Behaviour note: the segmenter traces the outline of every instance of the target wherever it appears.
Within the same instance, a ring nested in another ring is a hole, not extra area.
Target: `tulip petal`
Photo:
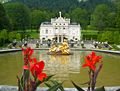
[[[40,81],[43,81],[44,78],[47,78],[47,75],[45,73],[41,73],[37,76]]]
[[[35,51],[32,49],[30,49],[29,54],[30,57],[33,53]]]
[[[25,70],[29,69],[27,65],[25,65],[24,64],[23,69],[27,69]]]

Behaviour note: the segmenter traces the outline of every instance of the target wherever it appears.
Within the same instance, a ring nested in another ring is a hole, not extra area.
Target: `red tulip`
[[[30,62],[27,62],[32,60],[31,57],[32,53],[33,55],[33,48],[32,50],[29,46],[29,48],[25,49],[22,48],[22,52],[24,56],[24,65],[26,65]]]
[[[26,56],[30,57],[33,53],[34,52],[33,49],[32,50],[29,46],[27,49],[23,49],[22,47],[23,55]]]
[[[85,61],[87,62],[81,66],[83,67],[87,67],[87,66],[94,71],[96,67],[95,66],[96,63],[99,62],[102,57],[101,56],[97,56],[95,52],[93,52],[87,56],[86,57]]]
[[[46,73],[44,73],[42,72],[44,68],[44,64],[45,65],[43,61],[38,62],[36,58],[33,58],[31,57],[33,53],[33,49],[32,49],[29,47],[30,48],[22,49],[22,51],[24,58],[24,64],[23,69],[24,69],[22,77],[26,78],[22,80],[22,81],[18,79],[18,84],[22,84],[23,82],[25,85],[26,86],[21,86],[19,85],[19,89],[21,89],[21,88],[25,91],[31,91],[29,90],[33,91],[34,90],[35,91],[36,90],[38,85],[39,85],[43,82],[44,78],[48,78],[47,77]],[[31,79],[31,76],[33,76],[33,79]],[[30,72],[32,74],[29,74]],[[40,83],[38,82],[41,81]],[[27,73],[28,71],[29,73]]]
[[[94,66],[92,61],[91,63],[91,61],[86,59],[85,61],[87,62],[81,66],[84,67],[88,67],[92,70],[94,71],[95,70],[95,66]]]
[[[93,64],[97,64],[95,63],[99,62],[102,57],[101,56],[97,56],[95,52],[94,51],[86,57],[87,59],[93,62]]]
[[[34,77],[39,77],[37,78],[41,81],[45,78],[47,77],[45,73],[42,73],[42,72],[44,68],[44,62],[43,61],[37,62],[36,59],[34,59],[35,63],[31,63],[30,66],[30,70],[32,74]]]

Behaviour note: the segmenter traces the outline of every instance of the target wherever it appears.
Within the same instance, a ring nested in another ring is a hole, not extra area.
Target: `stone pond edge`
[[[18,87],[16,86],[12,86],[4,85],[0,85],[0,91],[18,91]],[[115,91],[119,89],[119,91],[120,91],[120,86],[116,86],[112,87],[105,87],[105,91]],[[78,91],[74,88],[65,88],[65,91]],[[38,87],[37,91],[47,91],[48,88],[42,88],[44,87],[40,88]],[[82,88],[86,91],[88,89],[86,88]]]

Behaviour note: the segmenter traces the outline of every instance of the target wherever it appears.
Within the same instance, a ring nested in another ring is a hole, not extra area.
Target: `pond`
[[[36,50],[33,55],[35,57],[39,60],[44,60],[45,64],[45,68],[44,70],[48,75],[55,74],[55,75],[53,78],[53,79],[61,82],[64,81],[64,87],[73,87],[73,86],[70,81],[72,80],[73,81],[77,84],[79,85],[83,83],[88,81],[88,69],[86,68],[82,68],[81,66],[83,63],[85,56],[92,52],[88,51],[73,51],[74,54],[73,55],[65,56],[57,56],[47,55],[47,51],[45,50]],[[14,53],[10,53],[0,54],[0,85],[17,85],[17,81],[16,77],[17,75],[20,76],[22,72],[23,61],[23,57],[21,52],[16,52]],[[105,53],[98,53],[97,51],[97,55],[101,55],[103,57],[102,59],[103,63],[103,67],[100,73],[99,74],[97,81],[97,86],[120,86],[120,56],[116,55],[109,54]],[[82,84],[81,86],[83,86]]]

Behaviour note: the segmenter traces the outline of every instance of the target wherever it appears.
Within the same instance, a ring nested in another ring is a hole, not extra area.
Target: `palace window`
[[[48,30],[46,28],[46,34],[48,34]]]

